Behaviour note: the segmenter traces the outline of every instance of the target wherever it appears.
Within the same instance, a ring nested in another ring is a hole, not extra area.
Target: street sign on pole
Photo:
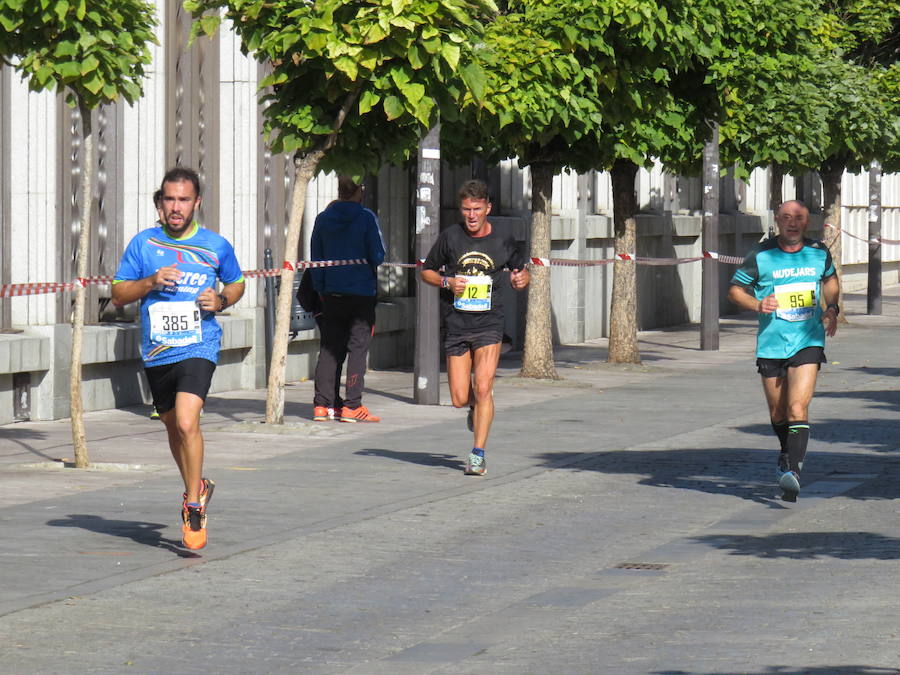
[[[421,281],[417,274],[416,307],[416,330],[414,364],[414,403],[419,404],[439,404],[440,356],[440,326],[438,289]],[[440,227],[440,124],[429,131],[419,144],[416,180],[416,207],[415,218],[416,256],[418,260],[424,259],[437,239]]]
[[[876,160],[870,165],[869,180],[868,239],[868,274],[867,297],[867,315],[882,315],[882,271],[881,254],[882,196],[882,173],[880,163]]]
[[[718,239],[719,223],[719,127],[717,123],[711,123],[711,139],[704,146],[703,154],[702,245],[704,251],[719,251]],[[701,350],[719,350],[719,267],[716,261],[705,257],[702,261],[701,333],[700,346]]]

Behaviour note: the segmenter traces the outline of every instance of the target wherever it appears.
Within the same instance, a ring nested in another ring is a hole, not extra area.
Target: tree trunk
[[[630,160],[619,159],[614,163],[611,174],[614,204],[615,252],[617,257],[614,263],[612,298],[611,302],[608,359],[609,363],[640,363],[637,334],[636,262],[632,260],[622,260],[617,256],[624,254],[634,257],[636,253],[636,221],[637,201],[634,187],[638,166]]]
[[[282,268],[280,287],[276,304],[275,332],[273,341],[266,402],[266,424],[284,424],[284,391],[287,351],[290,321],[290,312],[293,295],[293,283],[296,272],[294,266],[298,254],[303,215],[308,186],[315,174],[319,163],[325,153],[319,149],[304,155],[299,155],[294,158],[295,171],[289,223],[285,244],[285,263]]]
[[[546,266],[532,266],[528,294],[525,339],[521,377],[558,379],[553,357],[550,283],[551,269]],[[551,210],[554,170],[550,164],[537,163],[531,165],[532,200],[531,257],[549,258],[551,251]]]
[[[841,288],[838,303],[841,310],[838,317],[839,323],[847,323],[843,302],[842,281],[842,237],[840,229],[841,225],[842,195],[842,178],[846,165],[844,161],[839,158],[832,156],[824,161],[819,171],[823,186],[824,216],[824,223],[834,226],[824,228],[823,239],[831,254]]]
[[[783,201],[783,179],[785,174],[783,166],[777,163],[770,164],[770,208],[774,215]]]
[[[78,282],[74,290],[75,304],[72,320],[71,362],[70,379],[70,414],[75,463],[76,468],[87,468],[89,463],[83,415],[83,407],[81,381],[82,369],[82,354],[86,293],[86,287]],[[91,110],[83,102],[79,102],[83,134],[83,146],[81,196],[82,210],[76,262],[76,275],[79,280],[88,277],[88,250],[92,203],[93,157],[93,144]]]

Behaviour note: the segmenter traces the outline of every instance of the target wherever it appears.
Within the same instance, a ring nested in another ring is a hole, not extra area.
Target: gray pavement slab
[[[262,426],[265,392],[234,392],[210,397],[203,420],[209,474],[218,484],[210,509],[210,545],[196,554],[179,547],[180,483],[159,424],[142,408],[88,414],[89,447],[96,470],[77,471],[52,460],[71,457],[68,421],[0,426],[0,672],[21,673],[548,673],[898,673],[900,624],[891,590],[900,579],[900,528],[896,496],[900,467],[900,349],[900,288],[888,289],[883,317],[863,316],[864,298],[849,296],[850,321],[830,343],[812,410],[812,439],[799,502],[781,502],[774,484],[774,443],[753,361],[754,324],[745,317],[723,320],[720,351],[700,352],[697,327],[641,333],[642,365],[607,365],[604,341],[558,349],[559,382],[536,382],[517,378],[515,354],[505,360],[495,390],[498,411],[489,446],[487,477],[464,477],[461,470],[469,439],[463,410],[411,404],[411,373],[374,371],[367,379],[366,405],[385,418],[379,425],[311,424],[311,383],[288,387],[285,429]]]

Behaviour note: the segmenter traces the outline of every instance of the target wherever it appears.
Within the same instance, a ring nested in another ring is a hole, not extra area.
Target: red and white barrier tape
[[[825,223],[823,227],[834,229],[840,233],[857,240],[867,243],[872,243],[884,245],[896,245],[900,244],[900,240],[887,239],[882,237],[864,238],[847,231],[839,226],[835,226],[830,223]]]
[[[107,285],[113,281],[113,277],[107,275],[90,277],[69,282],[35,282],[0,285],[0,298],[53,293],[71,291],[78,285],[86,286],[90,284]],[[703,260],[699,257],[687,258],[659,258],[639,257],[633,254],[616,254],[616,258],[605,260],[584,260],[545,258],[532,257],[529,262],[535,266],[584,267],[607,265],[617,260],[630,261],[646,265],[672,265]],[[285,262],[282,269],[259,269],[243,271],[243,276],[250,278],[260,278],[281,276],[283,269],[299,270],[303,269],[368,264],[367,259],[349,259],[344,260],[310,261]],[[733,262],[738,265],[743,259],[734,257],[704,252],[704,257],[710,257],[723,262]],[[419,268],[425,261],[420,260],[415,263],[386,262],[381,265],[402,268]]]
[[[605,265],[616,262],[617,260],[628,261],[633,261],[638,264],[656,266],[674,265],[700,261],[704,259],[713,259],[726,264],[740,264],[744,261],[742,257],[724,255],[714,252],[704,251],[702,256],[679,258],[661,258],[638,256],[634,254],[616,254],[616,258],[593,260],[584,260],[534,257],[530,259],[531,264],[535,266],[586,267]]]
[[[542,267],[589,267],[606,265],[618,261],[632,261],[638,264],[655,266],[674,265],[700,261],[704,259],[712,259],[724,264],[740,265],[743,261],[742,257],[721,254],[713,251],[704,251],[701,257],[675,258],[664,258],[642,257],[632,254],[616,254],[614,258],[593,260],[582,260],[554,258],[530,257],[530,265]],[[0,298],[14,297],[72,291],[77,285],[86,286],[90,284],[105,285],[112,282],[113,277],[106,275],[89,277],[69,282],[37,282],[0,284]],[[244,276],[252,278],[281,276],[283,269],[301,270],[308,268],[317,268],[368,264],[367,259],[348,259],[343,260],[309,261],[285,262],[282,269],[260,269],[244,271]],[[865,239],[826,222],[825,227],[835,229],[839,232],[863,242],[890,245],[900,244],[900,240],[893,240],[881,238]],[[422,266],[424,259],[414,263],[392,262],[383,262],[383,266],[403,268],[417,268]]]
[[[83,278],[79,278],[71,282],[36,282],[0,284],[0,298],[54,293],[74,290],[76,286],[99,285],[109,285],[115,277],[106,275]],[[283,269],[296,269],[332,267],[350,265],[368,264],[367,259],[348,259],[342,260],[285,262],[282,269],[259,269],[244,271],[243,276],[248,277],[275,277],[281,275]],[[391,266],[414,268],[418,266],[413,263],[382,263]]]
[[[743,258],[735,256],[723,255],[716,252],[707,251],[703,250],[703,257],[717,260],[721,263],[738,265],[743,263]]]

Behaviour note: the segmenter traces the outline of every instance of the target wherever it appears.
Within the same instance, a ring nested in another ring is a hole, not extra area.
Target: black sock
[[[783,455],[786,455],[787,451],[788,422],[784,421],[778,421],[780,422],[771,421],[771,425],[780,443],[780,450]]]
[[[807,448],[810,431],[810,424],[806,421],[793,421],[788,424],[788,431],[786,444],[787,448],[790,470],[799,473],[802,468]]]

